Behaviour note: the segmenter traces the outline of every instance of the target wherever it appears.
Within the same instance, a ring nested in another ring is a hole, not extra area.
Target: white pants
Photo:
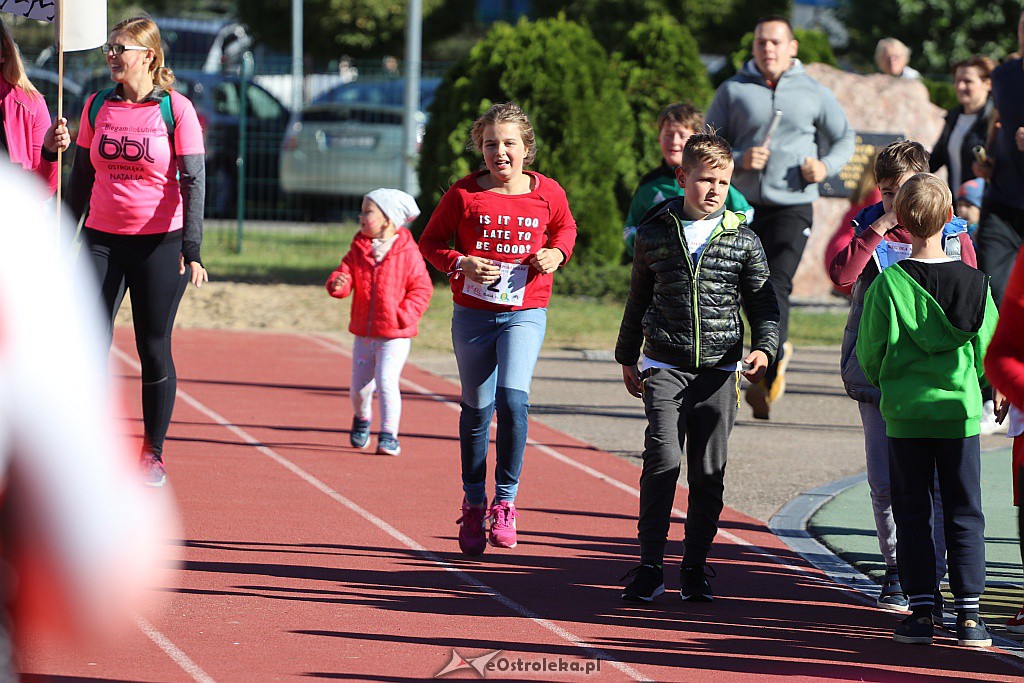
[[[356,336],[354,341],[352,375],[350,394],[355,416],[368,421],[372,419],[372,400],[375,389],[379,395],[381,419],[380,432],[397,436],[401,413],[400,376],[411,350],[411,338],[388,339]]]

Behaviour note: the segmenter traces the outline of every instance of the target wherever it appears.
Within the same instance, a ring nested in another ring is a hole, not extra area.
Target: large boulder
[[[822,64],[805,65],[807,72],[834,93],[856,132],[860,134],[891,134],[919,141],[930,150],[940,135],[944,120],[945,111],[931,103],[925,86],[918,80],[902,79],[880,74],[862,75],[850,73]],[[847,199],[823,198],[814,203],[814,222],[810,238],[794,280],[793,297],[804,300],[826,300],[832,289],[824,261],[824,249],[851,205]],[[870,144],[869,140],[861,140],[842,180],[849,187],[856,183],[858,166],[871,173],[868,162],[877,150]]]

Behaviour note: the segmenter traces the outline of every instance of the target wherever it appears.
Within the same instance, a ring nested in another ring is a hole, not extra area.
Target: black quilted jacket
[[[751,349],[765,352],[770,362],[774,359],[779,342],[779,311],[776,297],[769,279],[769,270],[763,249],[757,236],[745,226],[743,217],[728,211],[695,265],[688,250],[681,223],[683,198],[672,198],[652,209],[638,226],[629,294],[622,320],[615,351],[616,361],[624,366],[638,363],[643,341],[643,352],[648,358],[691,371],[739,361],[743,356],[744,327],[740,315],[741,302],[752,329]]]

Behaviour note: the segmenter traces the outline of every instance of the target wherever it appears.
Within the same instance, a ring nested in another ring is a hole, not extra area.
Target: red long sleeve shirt
[[[531,266],[528,270],[522,305],[505,305],[476,298],[463,292],[465,278],[456,268],[460,256],[475,256],[506,263],[524,263],[541,248],[559,249],[568,261],[573,251],[577,230],[564,190],[557,182],[536,172],[526,172],[533,180],[533,190],[523,195],[505,195],[482,189],[477,181],[486,171],[463,177],[445,193],[419,240],[420,253],[437,269],[449,275],[455,303],[471,308],[499,311],[546,307],[551,295],[552,275],[541,273]]]
[[[1024,247],[1018,255],[1007,285],[1003,300],[1000,306],[1000,318],[986,355],[985,362],[986,375],[994,386],[1018,409],[1024,410]]]

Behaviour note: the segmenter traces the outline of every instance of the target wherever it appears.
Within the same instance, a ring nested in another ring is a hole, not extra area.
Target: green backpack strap
[[[172,153],[175,153],[174,146],[174,136],[176,124],[173,114],[172,103],[172,96],[169,90],[160,102],[160,109],[162,117],[168,132],[169,141],[171,146]]]
[[[95,124],[100,110],[103,104],[115,89],[112,87],[100,91],[95,94],[91,102],[89,113],[89,119],[90,125],[95,132]]]

